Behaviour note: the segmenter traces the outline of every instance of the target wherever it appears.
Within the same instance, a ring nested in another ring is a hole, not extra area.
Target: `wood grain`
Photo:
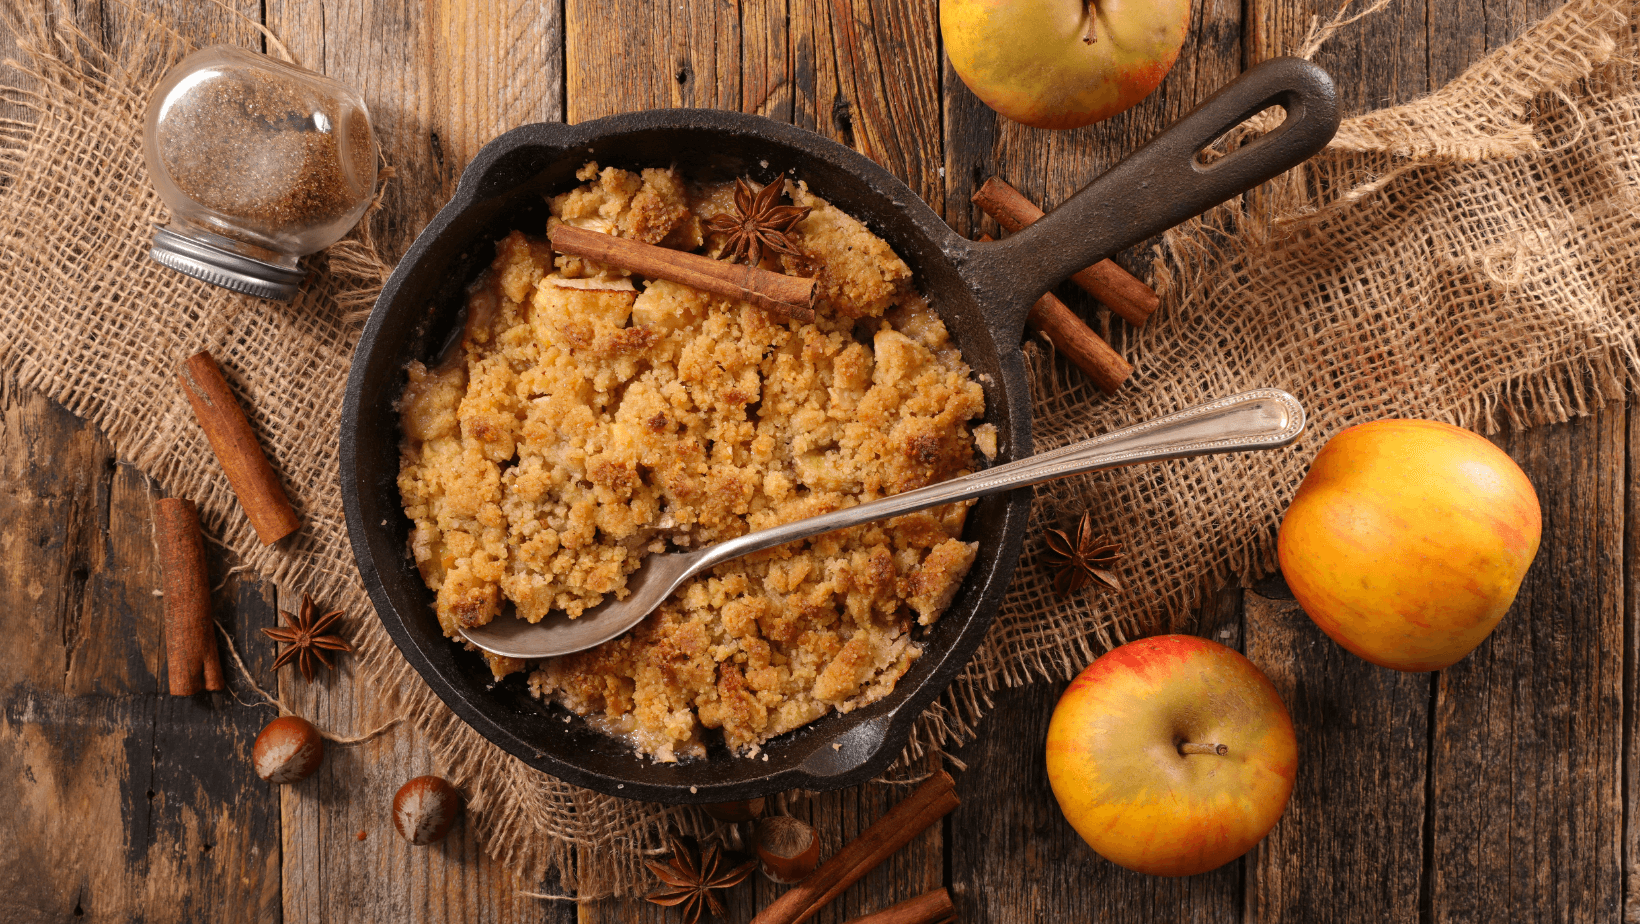
[[[1424,864],[1425,797],[1431,679],[1428,674],[1404,674],[1373,666],[1331,642],[1292,601],[1273,600],[1249,591],[1245,599],[1245,655],[1269,676],[1290,711],[1299,745],[1298,777],[1287,811],[1270,835],[1247,857],[1247,922],[1417,921]]]
[[[732,0],[686,3],[653,3],[646,0],[564,0],[566,120],[572,124],[613,114],[651,108],[697,107],[742,110],[740,54],[740,3]]]
[[[1625,450],[1624,521],[1624,645],[1622,760],[1624,893],[1623,921],[1627,924],[1640,924],[1640,713],[1636,700],[1640,687],[1640,594],[1636,594],[1635,580],[1640,573],[1640,470],[1627,462],[1640,455],[1640,420],[1631,404],[1626,410],[1627,426]]]
[[[538,883],[521,883],[504,864],[488,860],[472,827],[463,818],[441,843],[415,848],[399,837],[391,822],[391,799],[399,787],[414,776],[438,772],[423,740],[406,724],[363,744],[327,744],[325,762],[313,777],[279,790],[284,921],[291,922],[352,922],[365,915],[371,920],[412,922],[535,921],[550,913],[568,921],[574,906],[544,906],[517,893],[540,890]],[[366,732],[393,718],[360,683],[351,659],[344,657],[337,672],[323,672],[310,684],[288,666],[277,679],[279,696],[321,729],[343,737]],[[279,607],[291,613],[300,605],[300,592],[280,589]],[[271,663],[272,644],[258,654],[259,662]]]
[[[563,119],[563,34],[560,4],[471,0],[419,6],[369,2],[321,3],[268,0],[267,23],[305,64],[363,89],[383,149],[398,175],[389,183],[380,225],[391,260],[453,190],[461,170],[486,142],[518,124]],[[486,858],[475,832],[463,822],[441,844],[415,849],[396,836],[388,816],[392,795],[405,780],[436,770],[425,743],[405,725],[360,745],[332,745],[316,776],[281,792],[280,846],[284,921],[500,921],[574,920],[574,905],[541,903],[518,894],[523,891],[559,892],[554,883],[520,883],[505,865]],[[344,736],[370,730],[391,718],[361,686],[349,658],[339,672],[306,683],[292,670],[279,677],[280,696],[321,727]],[[281,607],[293,613],[299,605],[300,588],[280,588]],[[273,645],[256,642],[260,662],[271,663]]]
[[[1545,524],[1541,549],[1508,616],[1471,655],[1439,674],[1433,728],[1431,903],[1432,921],[1499,920],[1589,922],[1618,920],[1622,885],[1621,747],[1624,691],[1624,604],[1625,414],[1615,409],[1599,413],[1579,427],[1547,427],[1509,435],[1498,442],[1523,468],[1537,488]]]
[[[1477,655],[1433,680],[1375,669],[1335,648],[1272,584],[1246,597],[1232,588],[1173,626],[1242,647],[1279,682],[1300,725],[1301,777],[1290,812],[1255,855],[1202,877],[1164,881],[1130,874],[1094,856],[1057,813],[1039,751],[1057,687],[1002,692],[957,784],[965,805],[844,894],[815,920],[836,924],[947,884],[965,921],[1585,920],[1640,920],[1640,725],[1632,705],[1638,648],[1628,523],[1640,522],[1626,462],[1640,438],[1615,412],[1506,440],[1543,492],[1551,539],[1513,614]],[[102,439],[54,404],[24,392],[0,397],[0,601],[9,657],[0,660],[0,770],[15,795],[0,807],[0,856],[0,921],[677,921],[676,915],[637,899],[576,905],[523,898],[522,889],[558,893],[555,883],[519,883],[461,824],[443,845],[413,849],[393,834],[386,806],[403,780],[435,769],[420,737],[404,726],[363,745],[332,747],[320,773],[295,787],[271,788],[249,774],[249,743],[274,711],[253,700],[228,662],[230,696],[161,696],[161,606],[149,527],[156,490],[140,473],[114,463]],[[1002,175],[1036,201],[1055,205],[1252,62],[1298,46],[1312,15],[1330,16],[1338,0],[1197,0],[1190,39],[1163,88],[1130,113],[1079,132],[1036,132],[1005,122],[977,101],[938,55],[936,0],[742,0],[378,3],[373,0],[269,0],[232,7],[273,27],[302,62],[362,88],[395,177],[378,225],[392,260],[451,191],[462,168],[488,139],[517,124],[673,105],[721,106],[788,120],[855,147],[887,166],[969,237],[990,229],[967,200],[987,175]],[[1407,99],[1443,83],[1556,5],[1552,0],[1427,0],[1397,5],[1339,35],[1317,58],[1340,80],[1348,113]],[[268,671],[276,648],[256,630],[275,624],[274,589],[229,578],[212,602],[258,681],[326,729],[352,734],[390,719],[359,686],[351,664],[310,684]],[[879,817],[905,792],[881,787],[776,800],[772,808],[813,822],[829,855]],[[229,11],[192,0],[163,0],[165,17],[202,44],[240,33]],[[72,14],[97,39],[112,46],[136,34],[136,14],[120,3],[84,2]],[[784,889],[756,876],[730,896],[730,920],[747,920]],[[1078,290],[1058,293],[1109,337],[1128,334]],[[1142,246],[1117,258],[1142,276],[1149,260]],[[220,582],[230,566],[209,543],[210,573]]]
[[[388,182],[377,227],[387,260],[393,262],[452,191],[462,168],[486,142],[518,124],[563,120],[563,30],[560,4],[515,0],[449,0],[434,4],[379,3],[374,0],[266,0],[266,22],[301,63],[360,89],[365,97],[384,157],[397,174]]]
[[[1234,922],[1241,921],[1242,861],[1193,878],[1172,879],[1147,876],[1118,867],[1094,853],[1064,819],[1049,787],[1043,750],[1048,720],[1064,685],[1043,684],[1001,692],[977,740],[959,753],[970,768],[959,778],[960,807],[951,816],[951,885],[961,922],[1098,921]]]
[[[254,714],[221,694],[174,698],[162,693],[160,684],[162,599],[156,596],[158,575],[151,535],[154,488],[139,472],[116,464],[104,439],[58,406],[34,395],[6,398],[0,454],[0,575],[0,629],[10,641],[0,674],[5,713],[0,718],[0,775],[10,783],[0,814],[0,921],[263,920],[277,913],[279,891],[276,801],[251,771],[246,756],[259,724]],[[213,555],[212,574],[226,570]]]

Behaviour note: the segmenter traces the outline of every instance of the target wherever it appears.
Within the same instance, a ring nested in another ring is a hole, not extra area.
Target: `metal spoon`
[[[629,595],[623,600],[608,599],[573,619],[557,612],[534,624],[515,618],[499,618],[483,626],[461,629],[462,636],[478,647],[501,656],[535,660],[584,650],[618,636],[637,625],[686,580],[717,565],[761,550],[835,530],[945,504],[1087,472],[1173,458],[1283,447],[1297,439],[1305,425],[1304,410],[1295,397],[1278,389],[1258,389],[1209,402],[1031,457],[886,498],[754,532],[698,550],[649,555],[628,578]]]

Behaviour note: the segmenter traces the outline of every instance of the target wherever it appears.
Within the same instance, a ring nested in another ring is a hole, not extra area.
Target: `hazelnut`
[[[442,778],[431,775],[424,775],[406,782],[396,793],[393,800],[393,822],[399,833],[413,845],[424,846],[444,839],[462,808],[462,799],[458,790]]]
[[[293,783],[308,777],[318,769],[324,757],[324,741],[317,729],[310,723],[297,716],[283,716],[269,723],[258,735],[253,745],[252,753],[254,770],[262,780],[279,784]]]
[[[775,883],[792,884],[802,881],[815,871],[819,857],[819,840],[814,829],[805,822],[789,816],[775,816],[760,820],[754,837],[760,872]]]

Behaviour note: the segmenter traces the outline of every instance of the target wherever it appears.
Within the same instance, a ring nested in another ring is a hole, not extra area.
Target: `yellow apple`
[[[1332,438],[1316,457],[1284,517],[1278,540],[1279,565],[1297,600],[1318,626],[1342,646],[1374,664],[1405,671],[1434,671],[1462,659],[1492,631],[1511,604],[1540,544],[1541,514],[1536,492],[1524,473],[1505,453],[1477,434],[1436,421],[1391,419],[1351,427]]]
[[[1035,128],[1072,129],[1105,119],[1134,106],[1159,84],[1176,61],[1188,29],[1192,4],[1186,0],[940,0],[941,39],[955,71],[978,98],[1004,116]]]
[[[1293,787],[1297,761],[1296,739],[1288,712],[1268,678],[1246,658],[1223,645],[1192,636],[1170,635],[1143,639],[1122,646],[1099,658],[1076,678],[1062,696],[1050,720],[1047,742],[1047,770],[1052,790],[1068,821],[1097,852],[1119,865],[1141,872],[1167,876],[1191,875],[1216,868],[1247,852],[1267,834],[1283,814]]]

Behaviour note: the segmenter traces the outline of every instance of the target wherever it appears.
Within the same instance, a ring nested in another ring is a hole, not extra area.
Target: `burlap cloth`
[[[1640,366],[1635,290],[1640,272],[1640,116],[1635,5],[1611,0],[1576,0],[1427,99],[1346,120],[1329,150],[1259,193],[1166,235],[1153,272],[1164,307],[1125,347],[1138,372],[1116,398],[1105,401],[1071,366],[1036,356],[1038,445],[1041,449],[1252,386],[1276,385],[1296,393],[1312,412],[1310,434],[1292,451],[1151,465],[1059,483],[1039,493],[1038,520],[1059,521],[1087,507],[1127,548],[1124,595],[1056,599],[1031,547],[985,648],[918,728],[914,750],[965,739],[998,687],[1069,677],[1106,648],[1162,618],[1195,607],[1208,589],[1271,572],[1278,519],[1317,446],[1345,425],[1388,415],[1426,416],[1480,429],[1564,420],[1621,394]],[[38,389],[102,428],[123,458],[143,468],[168,492],[197,500],[208,529],[258,573],[356,613],[346,630],[359,648],[354,665],[388,706],[410,713],[446,771],[463,789],[489,850],[532,882],[555,870],[563,886],[587,896],[629,892],[640,883],[634,846],[653,845],[667,824],[696,825],[694,813],[600,796],[526,769],[456,721],[398,655],[368,607],[345,537],[335,450],[340,398],[358,328],[346,320],[350,303],[367,305],[384,272],[367,232],[314,259],[304,294],[289,306],[236,296],[161,268],[146,256],[152,228],[166,218],[140,159],[141,116],[150,87],[186,47],[161,28],[110,53],[64,24],[73,19],[35,8],[11,12],[20,37],[17,81],[28,119],[0,122],[0,325],[9,335],[0,352],[4,386]],[[227,371],[306,524],[294,541],[269,550],[258,544],[173,379],[179,359],[205,347]]]

